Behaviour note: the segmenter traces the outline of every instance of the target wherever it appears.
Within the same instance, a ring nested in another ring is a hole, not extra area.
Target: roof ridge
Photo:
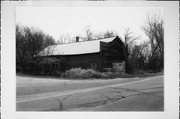
[[[59,44],[55,44],[56,46],[59,45],[71,44],[84,42],[97,41],[98,40],[109,39],[107,38],[102,38],[100,39],[96,39],[84,41],[74,42],[65,43]],[[110,38],[114,38],[119,36],[112,36],[114,37],[108,37]],[[52,46],[54,45],[49,45]]]

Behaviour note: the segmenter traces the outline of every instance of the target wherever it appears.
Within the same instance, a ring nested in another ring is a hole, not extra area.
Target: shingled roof
[[[98,40],[86,41],[80,42],[70,43],[57,45],[53,45],[49,46],[39,53],[40,56],[44,56],[57,55],[77,55],[81,54],[96,53],[100,51],[100,41],[105,42],[109,42],[113,41],[116,37],[119,37],[117,36],[115,37],[107,38]]]

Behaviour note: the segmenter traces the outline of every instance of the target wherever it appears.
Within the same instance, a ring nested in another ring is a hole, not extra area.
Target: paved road
[[[88,81],[80,81],[66,82],[66,85],[64,85],[64,82],[57,82],[53,83],[53,87],[50,88],[46,85],[40,86],[38,85],[30,91],[28,90],[31,85],[22,85],[17,84],[17,99],[16,107],[17,111],[163,111],[164,107],[164,99],[163,76],[154,76],[156,77],[144,78],[138,78],[118,79],[110,80]],[[60,85],[60,90],[55,86]],[[43,91],[41,90],[44,86],[47,90],[43,89]],[[41,87],[40,89],[36,89],[37,87]],[[47,83],[52,86],[49,82]],[[32,93],[36,91],[37,93]]]

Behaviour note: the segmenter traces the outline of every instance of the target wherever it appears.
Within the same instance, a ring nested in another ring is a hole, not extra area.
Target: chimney
[[[79,36],[76,36],[76,42],[79,42]]]

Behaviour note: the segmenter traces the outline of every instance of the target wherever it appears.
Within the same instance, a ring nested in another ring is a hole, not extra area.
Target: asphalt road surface
[[[19,111],[163,111],[164,109],[164,83],[163,85],[164,80],[163,76],[156,76],[145,78],[129,78],[106,80],[67,80],[47,79],[28,77],[17,76],[16,104],[16,110]]]

